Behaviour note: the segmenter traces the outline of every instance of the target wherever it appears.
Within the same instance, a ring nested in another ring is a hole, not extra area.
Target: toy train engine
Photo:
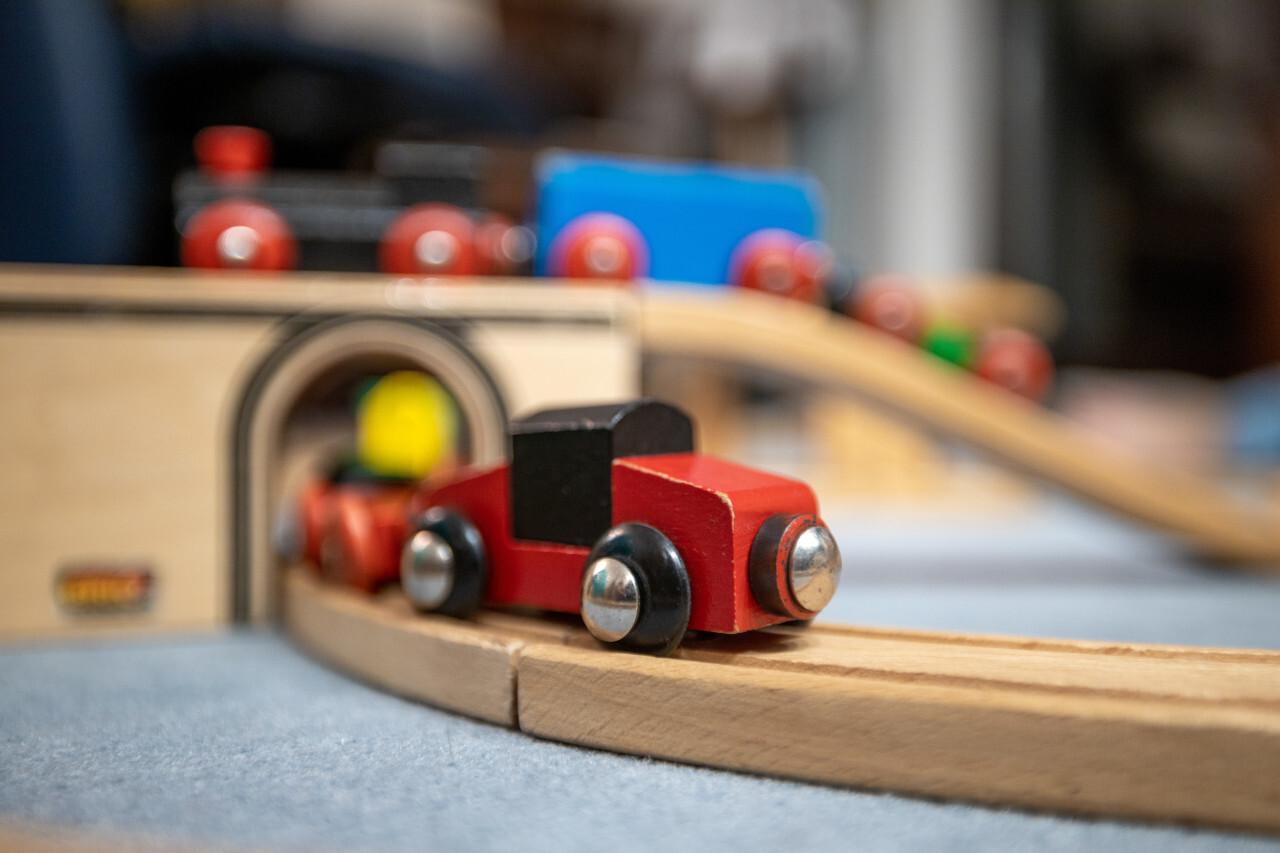
[[[788,621],[813,618],[832,598],[841,572],[840,553],[832,534],[819,518],[814,493],[803,483],[694,452],[691,421],[682,411],[663,403],[645,400],[614,405],[546,411],[512,425],[512,461],[425,487],[410,500],[411,521],[400,564],[404,591],[419,610],[465,616],[482,603],[525,606],[581,615],[589,631],[606,645],[658,654],[671,652],[688,629],[722,633],[738,633]]]
[[[361,271],[376,270],[399,275],[506,275],[522,271],[534,252],[532,232],[500,215],[476,210],[491,152],[475,146],[403,141],[384,142],[376,149],[373,172],[362,174],[270,169],[272,142],[265,132],[249,127],[217,126],[204,129],[196,137],[195,150],[199,168],[179,175],[174,185],[175,218],[184,266],[201,268],[266,270],[311,269]]]
[[[370,592],[398,576],[399,554],[407,523],[405,509],[420,479],[456,466],[458,451],[458,414],[454,400],[435,378],[416,371],[396,371],[363,384],[356,403],[356,442],[353,454],[342,454],[333,460],[326,475],[303,488],[297,521],[302,557],[322,575],[346,585]]]

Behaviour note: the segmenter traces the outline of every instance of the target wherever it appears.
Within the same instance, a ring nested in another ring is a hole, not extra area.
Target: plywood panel
[[[106,317],[91,321],[57,318],[0,319],[0,398],[6,401],[0,424],[0,520],[0,571],[7,593],[0,597],[0,634],[35,634],[74,627],[83,630],[161,623],[172,626],[207,627],[225,620],[229,590],[226,571],[228,413],[235,407],[236,378],[268,335],[269,323],[240,320],[214,324]],[[75,616],[57,608],[52,595],[59,570],[74,566],[147,566],[157,580],[151,611],[134,615]]]
[[[285,498],[278,490],[282,433],[301,393],[328,370],[371,356],[433,371],[445,381],[463,409],[471,449],[482,460],[502,456],[504,413],[572,400],[619,399],[636,393],[639,349],[632,324],[634,297],[615,288],[565,288],[532,281],[403,279],[372,275],[218,275],[186,270],[0,266],[0,392],[6,408],[0,422],[0,526],[0,636],[204,626],[225,622],[235,611],[260,620],[276,613],[272,520]],[[55,602],[55,580],[67,566],[152,574],[156,580],[149,610],[72,616]]]

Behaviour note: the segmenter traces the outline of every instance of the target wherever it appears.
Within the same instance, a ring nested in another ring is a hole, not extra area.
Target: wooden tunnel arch
[[[453,396],[460,410],[473,463],[484,464],[504,457],[506,445],[507,404],[492,372],[449,324],[432,319],[374,315],[301,321],[254,367],[243,389],[234,421],[231,457],[232,589],[233,617],[238,621],[257,621],[274,612],[276,601],[270,514],[277,496],[272,493],[278,441],[287,418],[306,388],[326,373],[356,359],[387,358],[435,376]]]

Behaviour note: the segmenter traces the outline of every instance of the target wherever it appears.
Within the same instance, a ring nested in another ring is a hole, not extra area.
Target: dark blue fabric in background
[[[0,261],[113,264],[130,262],[135,256],[141,207],[143,171],[137,112],[131,98],[133,78],[123,32],[108,5],[98,0],[6,0],[0,4]]]
[[[503,69],[456,71],[311,42],[287,30],[275,4],[175,4],[170,19],[137,37],[115,4],[102,0],[3,0],[0,4],[0,262],[172,265],[177,259],[169,187],[177,171],[193,164],[191,145],[195,132],[210,124],[250,124],[272,133],[280,167],[331,170],[350,169],[353,151],[386,138],[452,138],[474,134],[507,139],[528,137],[541,127],[536,96],[510,82],[522,78]]]

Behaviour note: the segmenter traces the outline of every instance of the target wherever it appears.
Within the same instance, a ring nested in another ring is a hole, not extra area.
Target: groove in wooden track
[[[1017,469],[1060,485],[1110,509],[1165,530],[1205,556],[1232,561],[1280,564],[1280,507],[1249,507],[1207,481],[1184,473],[1141,463],[1102,448],[1061,417],[1012,395],[984,384],[938,360],[924,359],[915,349],[818,308],[748,292],[702,294],[654,290],[641,303],[641,340],[646,351],[675,353],[752,366],[861,395],[942,434],[964,442]]]
[[[326,585],[297,568],[287,575],[286,622],[295,639],[319,657],[382,688],[550,739],[710,766],[837,784],[1047,810],[1280,831],[1280,652],[1041,640],[822,626],[689,641],[670,659],[603,651],[576,623],[486,611],[474,623],[415,615],[394,590],[374,599]]]

